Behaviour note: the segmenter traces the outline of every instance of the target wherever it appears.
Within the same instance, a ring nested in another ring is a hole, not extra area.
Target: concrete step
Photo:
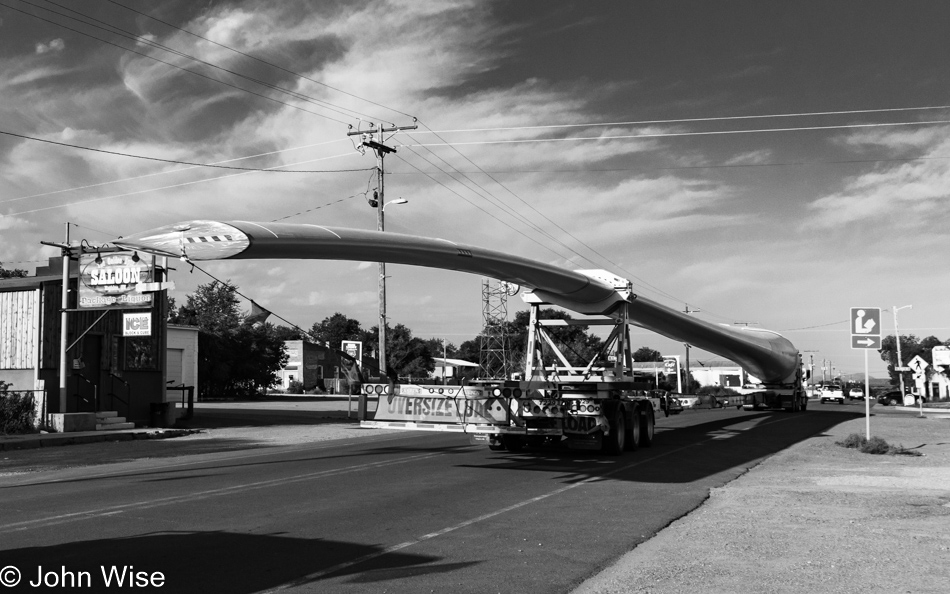
[[[131,422],[116,422],[118,423],[96,424],[96,431],[107,431],[127,429],[135,429],[135,423]]]
[[[120,424],[126,422],[126,417],[113,416],[111,417],[97,417],[97,424],[105,425],[112,424]]]
[[[117,411],[97,411],[96,416],[97,420],[102,419],[108,418],[117,417],[118,415]]]

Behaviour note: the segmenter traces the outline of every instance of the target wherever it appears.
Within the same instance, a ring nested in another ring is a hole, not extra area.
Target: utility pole
[[[685,377],[686,389],[685,394],[691,394],[691,383],[690,360],[690,351],[691,345],[687,343],[684,343],[685,349],[685,366],[686,370]],[[690,309],[689,305],[685,304],[684,313],[688,314],[700,312],[702,310],[696,309]]]
[[[397,149],[384,145],[383,133],[394,132],[418,128],[416,124],[409,126],[381,126],[376,129],[374,124],[370,122],[370,130],[366,131],[354,130],[347,131],[347,136],[362,136],[361,146],[371,148],[375,151],[377,158],[377,190],[374,194],[374,198],[370,202],[370,206],[377,208],[377,231],[384,232],[384,209],[385,205],[384,194],[384,156],[389,153],[395,153]],[[387,371],[386,346],[386,307],[385,262],[378,262],[378,269],[379,274],[378,287],[379,317],[378,334],[379,347],[378,352],[378,362],[381,375],[385,376]],[[378,140],[373,139],[373,133],[378,134]]]
[[[904,376],[904,372],[902,368],[903,364],[901,353],[900,339],[898,327],[898,313],[899,309],[912,308],[912,305],[899,307],[895,306],[892,309],[894,318],[895,334],[897,354],[897,364],[894,368],[897,370],[900,382],[901,397],[903,400],[905,393]]]
[[[809,383],[814,384],[815,383],[814,378],[814,354],[818,350],[806,350],[802,353],[809,353],[809,359],[810,357],[809,366]]]
[[[67,317],[69,284],[70,252],[69,224],[67,221],[64,248],[62,252],[62,261],[63,273],[61,297],[61,318],[59,386],[59,413],[66,413],[68,404],[67,387],[67,329],[68,315]]]

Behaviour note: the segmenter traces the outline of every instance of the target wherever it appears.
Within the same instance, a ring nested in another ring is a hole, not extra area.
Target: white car
[[[843,391],[840,386],[824,386],[820,394],[820,402],[825,403],[826,401],[837,402],[840,404],[845,404],[845,399]]]
[[[851,388],[848,394],[848,398],[852,400],[863,400],[865,396],[863,388]]]
[[[677,399],[684,409],[691,409],[695,407],[699,402],[699,395],[691,395],[677,394],[675,393],[671,395]]]

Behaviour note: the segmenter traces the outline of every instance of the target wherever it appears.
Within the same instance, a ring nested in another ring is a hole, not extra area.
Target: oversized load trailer
[[[111,241],[120,247],[191,261],[229,259],[326,259],[383,262],[439,268],[477,274],[519,285],[527,290],[524,297],[532,308],[532,330],[542,326],[536,315],[537,305],[547,303],[586,315],[606,316],[615,327],[608,341],[615,349],[613,369],[605,369],[598,379],[595,361],[579,374],[570,370],[549,375],[536,361],[540,333],[529,332],[529,359],[526,371],[527,385],[516,387],[542,401],[557,402],[558,413],[545,420],[566,436],[581,419],[594,418],[600,442],[611,451],[628,447],[652,440],[652,422],[644,439],[644,418],[655,418],[655,407],[631,388],[629,325],[634,325],[728,358],[762,381],[770,395],[752,396],[751,405],[803,410],[807,402],[802,387],[802,364],[799,352],[786,338],[768,330],[712,324],[634,294],[631,281],[602,270],[570,270],[506,253],[446,240],[393,233],[290,223],[194,220],[166,226]],[[511,435],[523,429],[525,442],[531,429],[540,436],[545,425],[522,411],[494,424],[497,436]],[[392,386],[393,399],[403,389]],[[584,397],[566,397],[571,391]],[[509,409],[516,404],[509,400],[504,403]]]
[[[682,411],[676,399],[664,391],[646,389],[648,385],[636,379],[632,372],[629,327],[621,321],[602,319],[575,321],[586,325],[604,323],[615,325],[602,352],[585,367],[572,366],[549,337],[544,327],[576,322],[572,320],[543,320],[538,317],[539,303],[531,303],[526,369],[528,381],[480,380],[474,385],[462,386],[400,384],[366,384],[364,394],[379,397],[374,419],[360,422],[363,427],[467,433],[493,450],[519,451],[527,446],[538,446],[564,441],[571,449],[600,451],[614,455],[652,445],[656,415]],[[563,364],[547,368],[541,364],[541,344],[548,344]],[[613,365],[597,366],[600,359]]]

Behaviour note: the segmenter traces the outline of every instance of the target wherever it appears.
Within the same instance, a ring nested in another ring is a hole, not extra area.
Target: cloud
[[[912,146],[919,151],[920,159],[895,164],[883,162],[867,172],[846,178],[841,189],[813,200],[808,206],[810,213],[805,225],[821,228],[860,222],[869,224],[873,227],[906,228],[918,225],[922,217],[929,218],[931,223],[948,220],[947,207],[950,201],[950,161],[946,157],[950,149],[949,128],[942,127],[936,129],[892,132],[863,132],[843,140],[844,144],[857,147],[872,145],[896,151]]]
[[[56,38],[46,43],[37,43],[35,47],[35,52],[40,55],[52,52],[57,53],[63,51],[65,48],[65,44],[64,40],[60,38]]]

